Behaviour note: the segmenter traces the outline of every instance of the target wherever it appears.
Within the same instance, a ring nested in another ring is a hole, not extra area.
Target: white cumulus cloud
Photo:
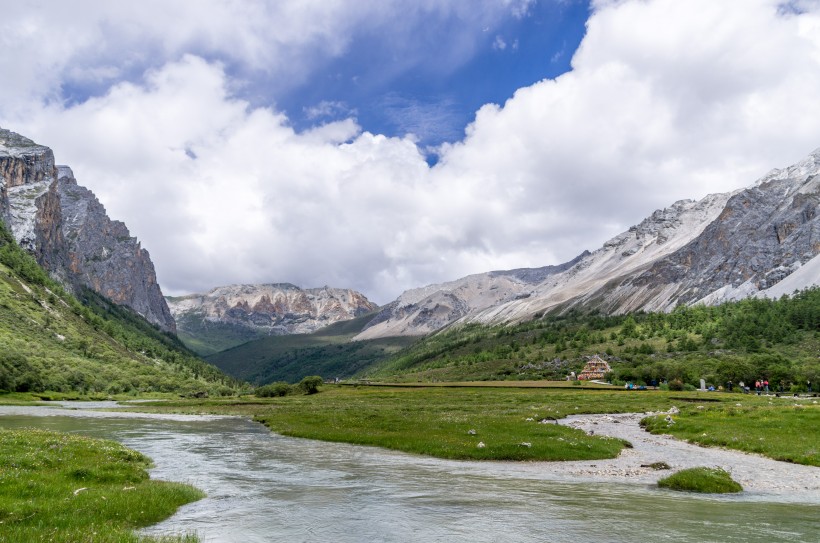
[[[440,161],[431,168],[411,135],[398,139],[370,133],[350,117],[298,134],[276,106],[260,107],[239,96],[243,82],[235,77],[237,57],[247,69],[289,70],[289,61],[344,53],[346,35],[365,25],[392,20],[401,6],[395,3],[292,2],[257,4],[211,2],[202,14],[192,14],[200,2],[121,5],[90,3],[112,18],[85,24],[67,7],[57,14],[67,21],[57,37],[67,40],[63,48],[34,39],[45,23],[20,11],[2,23],[1,44],[14,50],[0,61],[0,69],[15,76],[0,86],[0,124],[52,147],[59,163],[70,163],[80,183],[94,190],[114,218],[123,220],[151,253],[166,293],[196,292],[227,283],[289,281],[305,286],[351,286],[383,304],[407,288],[491,269],[554,264],[574,257],[673,201],[746,186],[773,167],[794,163],[820,143],[820,4],[802,1],[798,9],[785,9],[775,0],[622,0],[596,3],[569,73],[518,90],[505,104],[482,106],[462,140],[440,149]],[[108,82],[93,97],[75,102],[61,99],[60,85],[79,81]],[[437,10],[459,11],[459,3],[441,4],[419,3],[425,17]],[[493,8],[526,13],[527,2],[499,2]],[[240,20],[248,35],[237,36],[222,25],[229,19]],[[101,43],[118,45],[127,55],[99,52]],[[222,46],[227,40],[239,40],[235,49]],[[9,61],[13,53],[31,63]]]

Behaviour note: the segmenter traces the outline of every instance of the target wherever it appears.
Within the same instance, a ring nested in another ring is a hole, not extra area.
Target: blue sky
[[[516,90],[546,78],[553,78],[569,70],[571,57],[583,37],[589,10],[588,3],[583,1],[561,3],[544,1],[530,5],[524,16],[509,15],[499,20],[464,28],[463,21],[453,18],[425,22],[413,28],[412,46],[407,48],[407,43],[393,43],[385,30],[377,29],[354,36],[343,56],[330,58],[306,81],[285,89],[276,96],[276,104],[300,131],[319,122],[354,116],[367,131],[392,136],[416,134],[422,147],[432,147],[462,139],[465,127],[473,121],[476,111],[486,103],[503,104]],[[469,41],[468,53],[454,53],[453,40]],[[260,102],[267,100],[263,83],[261,88],[254,89]]]
[[[484,103],[503,103],[518,89],[546,78],[553,78],[569,70],[571,57],[583,37],[590,7],[586,0],[527,0],[508,2],[510,8],[492,11],[484,16],[465,17],[463,11],[471,5],[462,1],[462,8],[451,11],[431,9],[429,15],[410,17],[405,25],[362,25],[351,30],[342,52],[308,54],[307,69],[297,77],[288,77],[262,63],[251,63],[194,35],[185,45],[185,51],[222,64],[235,83],[234,94],[256,107],[272,107],[287,115],[292,126],[299,132],[336,119],[355,118],[363,129],[373,133],[400,137],[411,132],[434,159],[436,145],[463,139],[465,127],[474,119],[475,113]],[[122,57],[119,47],[108,53],[101,51],[96,62],[116,64],[119,72],[114,80],[107,78],[69,77],[62,81],[57,99],[67,105],[75,105],[107,92],[113,81],[140,81],[148,69],[161,67],[168,57],[145,42]],[[101,23],[102,35],[119,32],[113,25]],[[393,16],[401,19],[401,7]]]
[[[325,285],[356,288],[378,303],[387,303],[406,289],[486,271],[558,264],[594,248],[676,200],[746,187],[773,168],[795,163],[820,145],[820,0],[438,0],[279,0],[273,1],[189,0],[0,2],[0,125],[53,148],[58,163],[71,165],[79,182],[94,191],[113,218],[124,221],[151,254],[164,293],[177,295],[235,283],[290,282],[307,288]]]

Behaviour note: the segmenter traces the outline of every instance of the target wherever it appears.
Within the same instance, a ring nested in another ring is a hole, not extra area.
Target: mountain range
[[[425,336],[455,324],[505,324],[525,322],[546,314],[563,314],[573,310],[617,315],[637,311],[670,311],[679,305],[711,304],[757,296],[777,297],[820,283],[820,148],[795,165],[770,172],[746,188],[693,200],[682,200],[656,212],[592,252],[585,251],[564,264],[475,274],[448,282],[404,291],[395,301],[379,308],[358,291],[336,288],[303,289],[287,283],[217,287],[206,293],[163,298],[149,254],[121,221],[111,220],[93,193],[79,185],[69,167],[55,165],[53,151],[9,130],[0,129],[0,216],[18,243],[56,280],[77,295],[88,289],[119,305],[128,307],[163,331],[174,333],[201,355],[212,355],[264,337],[313,334],[329,325],[356,319],[356,326],[326,339],[305,338],[305,344],[323,345],[383,338]],[[236,366],[228,354],[225,366]]]
[[[709,195],[698,201],[682,200],[656,212],[591,253],[585,252],[563,266],[472,275],[450,282],[407,291],[396,300],[386,305],[355,339],[360,340],[400,335],[424,335],[454,323],[517,323],[548,313],[563,313],[573,308],[615,315],[635,311],[670,311],[680,304],[712,304],[754,296],[778,297],[820,283],[820,148],[795,165],[772,171],[747,188],[727,193]]]
[[[253,285],[236,285],[217,287],[206,293],[166,298],[171,312],[177,323],[179,335],[191,348],[204,355],[211,354],[252,340],[271,335],[308,334],[335,323],[352,319],[372,312],[378,308],[362,294],[354,290],[328,287],[305,289],[287,283]]]

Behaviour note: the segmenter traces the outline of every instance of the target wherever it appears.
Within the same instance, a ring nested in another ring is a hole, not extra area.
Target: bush
[[[673,490],[706,493],[737,493],[743,490],[740,484],[733,480],[727,471],[717,468],[698,467],[680,471],[668,477],[662,479],[658,481],[658,486],[664,488],[668,488]]]
[[[291,393],[292,389],[291,385],[285,382],[277,382],[255,388],[255,395],[258,397],[280,397],[285,396]]]
[[[683,391],[684,389],[684,385],[682,381],[678,379],[674,379],[668,383],[668,390],[673,391]]]
[[[318,387],[324,382],[322,377],[318,376],[308,376],[303,378],[298,385],[299,389],[303,391],[306,394],[314,394],[318,392]]]

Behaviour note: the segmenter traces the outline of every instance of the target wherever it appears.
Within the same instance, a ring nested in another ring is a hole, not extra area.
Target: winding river
[[[150,534],[197,533],[203,542],[406,542],[545,542],[820,542],[820,496],[790,500],[786,497],[748,493],[725,497],[704,497],[659,490],[654,485],[611,482],[578,482],[554,469],[539,469],[544,464],[486,463],[446,461],[363,447],[277,436],[258,424],[242,418],[152,415],[46,407],[0,407],[0,428],[37,427],[117,440],[153,458],[152,478],[188,482],[206,491],[209,497],[180,509],[171,519],[144,531]]]

